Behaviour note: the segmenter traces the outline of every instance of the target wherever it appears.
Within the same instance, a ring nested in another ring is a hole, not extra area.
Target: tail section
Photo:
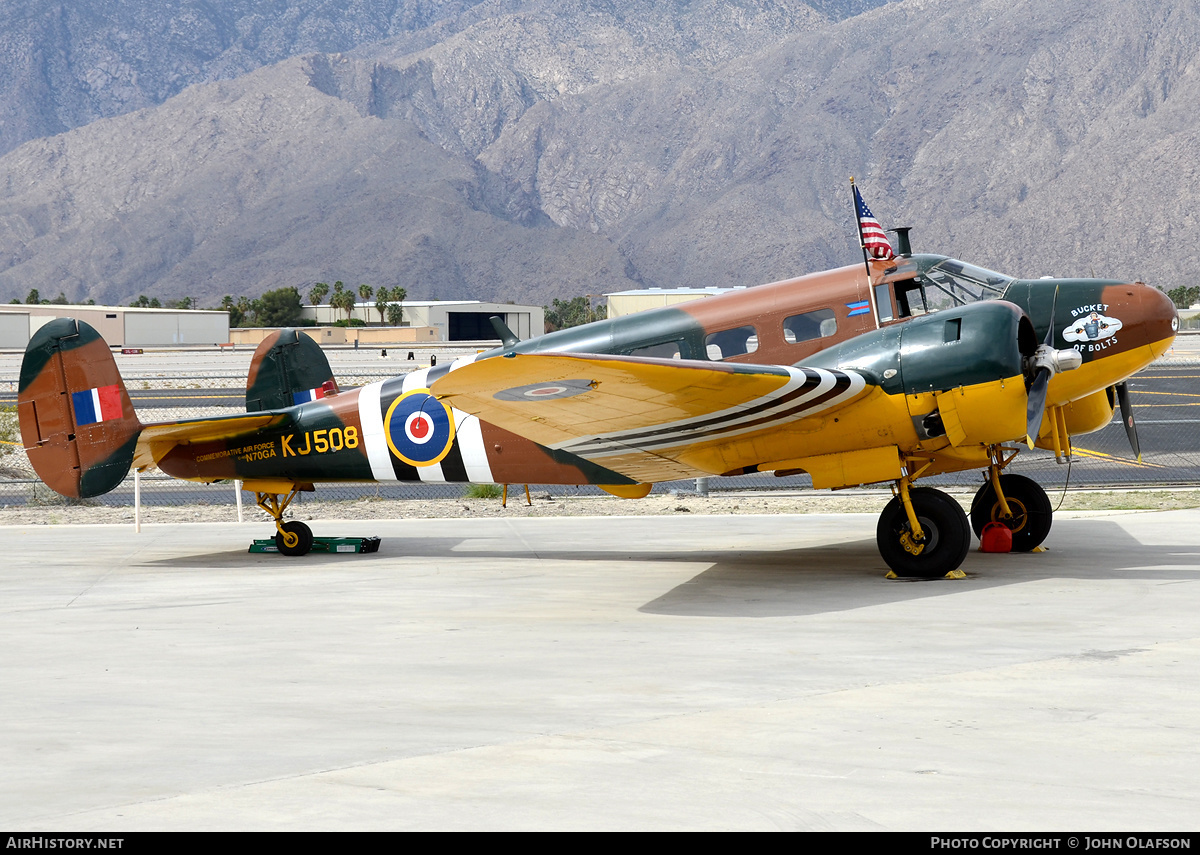
[[[91,325],[69,318],[59,318],[41,327],[31,338],[21,367],[18,398],[18,412],[23,444],[31,464],[40,478],[55,491],[70,498],[87,498],[104,494],[118,485],[129,471],[141,427],[108,345]]]
[[[339,391],[329,363],[319,345],[307,334],[287,327],[265,338],[257,348],[252,360],[247,382],[246,405],[248,412],[287,408],[302,403],[324,397],[326,393]]]

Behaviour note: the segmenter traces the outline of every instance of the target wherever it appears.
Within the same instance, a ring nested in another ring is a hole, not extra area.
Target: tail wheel
[[[280,553],[287,556],[301,556],[307,554],[311,549],[313,542],[313,535],[310,528],[303,522],[293,520],[280,524],[280,530],[275,536],[275,542]]]
[[[1013,537],[1013,551],[1028,552],[1041,544],[1049,534],[1053,520],[1052,505],[1044,490],[1032,479],[1016,474],[1001,474],[1000,487],[1012,513],[1012,519],[1004,519],[999,499],[991,482],[987,482],[974,497],[970,517],[972,528],[978,538],[987,523],[995,521],[1004,523],[1011,529]]]
[[[915,578],[938,578],[958,568],[966,557],[970,546],[970,525],[961,506],[947,494],[931,488],[911,488],[908,494],[924,536],[920,541],[914,539],[907,514],[899,497],[892,499],[881,514],[877,526],[877,543],[882,557],[897,576]]]

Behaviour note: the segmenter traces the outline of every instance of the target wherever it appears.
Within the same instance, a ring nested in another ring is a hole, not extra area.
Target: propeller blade
[[[1137,432],[1132,410],[1127,383],[1123,381],[1115,387],[1125,430],[1132,449],[1139,463],[1142,461]]]
[[[1047,346],[1052,348],[1054,346],[1055,330],[1055,323],[1058,292],[1060,288],[1056,285],[1052,300],[1050,319],[1050,323],[1043,343]]]
[[[1036,440],[1045,411],[1045,403],[1047,398],[1049,381],[1051,373],[1049,369],[1043,367],[1038,370],[1029,388],[1027,402],[1027,427],[1026,442],[1031,450]]]
[[[1044,366],[1039,368],[1029,387],[1027,402],[1027,427],[1026,440],[1028,447],[1033,450],[1045,411],[1045,404],[1047,397],[1051,370]],[[1056,285],[1053,296],[1048,329],[1043,344],[1044,348],[1053,349],[1055,340],[1055,319],[1057,306],[1058,286]]]

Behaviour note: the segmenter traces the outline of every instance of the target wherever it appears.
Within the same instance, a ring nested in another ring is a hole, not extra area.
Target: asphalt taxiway
[[[964,581],[888,582],[874,543],[875,516],[844,515],[368,521],[316,524],[317,534],[382,535],[378,554],[286,557],[245,552],[264,525],[66,526],[4,527],[0,587],[0,826],[13,830],[268,829],[610,829],[1187,830],[1200,811],[1200,511],[1173,511],[1059,518],[1043,554],[968,556]]]

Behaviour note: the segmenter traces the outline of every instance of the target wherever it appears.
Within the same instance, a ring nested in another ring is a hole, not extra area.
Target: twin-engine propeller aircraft
[[[1124,381],[1168,349],[1178,327],[1174,306],[1161,292],[1144,284],[1092,279],[1017,279],[942,256],[907,252],[907,233],[901,233],[901,255],[710,297],[518,341],[497,319],[501,348],[348,391],[339,390],[320,348],[302,333],[286,329],[261,343],[249,372],[246,414],[152,424],[139,422],[107,345],[89,325],[67,318],[44,325],[31,339],[22,367],[18,407],[24,446],[38,475],[65,497],[94,497],[117,487],[132,466],[204,483],[240,478],[275,521],[280,552],[302,556],[314,536],[304,523],[284,520],[289,501],[318,482],[450,481],[507,484],[596,485],[618,497],[643,498],[655,482],[716,475],[809,473],[816,489],[890,482],[896,494],[878,519],[877,542],[884,561],[900,576],[935,577],[958,568],[985,523],[998,520],[1012,529],[1014,550],[1031,551],[1047,537],[1052,519],[1050,500],[1033,480],[1004,472],[1024,441],[1069,457],[1072,437],[1107,425],[1119,400],[1134,442]],[[968,518],[957,502],[939,490],[915,486],[922,477],[968,469],[982,469],[986,476]]]

